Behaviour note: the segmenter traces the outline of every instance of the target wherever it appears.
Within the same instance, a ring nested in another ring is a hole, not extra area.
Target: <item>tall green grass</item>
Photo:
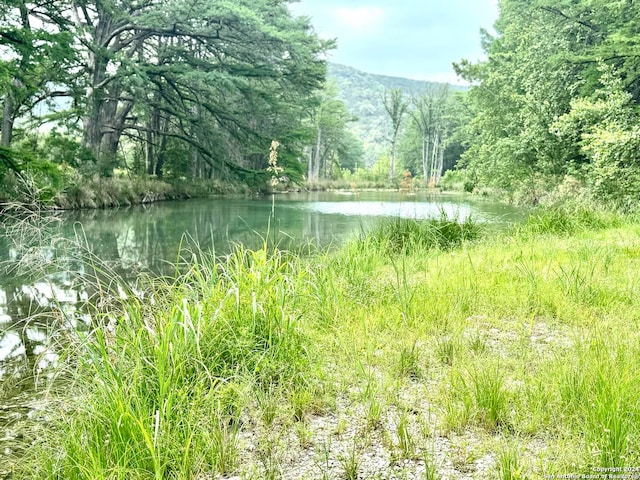
[[[569,235],[587,230],[598,230],[617,227],[624,223],[624,216],[614,211],[606,210],[594,205],[593,207],[583,206],[572,208],[560,206],[556,207],[542,207],[531,212],[524,224],[516,226],[515,231],[520,235],[537,235],[546,234]]]
[[[636,373],[640,350],[640,244],[637,225],[617,216],[608,224],[575,219],[572,233],[555,227],[482,236],[473,224],[400,221],[378,227],[336,250],[303,257],[267,247],[252,252],[241,247],[220,260],[199,253],[186,259],[173,279],[153,282],[143,298],[131,295],[116,307],[94,312],[100,327],[77,340],[67,367],[74,381],[58,417],[39,434],[15,478],[206,478],[217,475],[245,475],[244,464],[254,465],[246,478],[275,478],[286,469],[282,459],[292,448],[303,459],[307,449],[325,446],[320,464],[323,478],[356,478],[367,470],[369,452],[384,448],[392,461],[405,466],[421,458],[430,458],[419,470],[426,478],[436,478],[435,465],[454,465],[459,476],[471,475],[480,458],[494,458],[488,478],[513,478],[590,473],[597,467],[628,467],[640,462],[636,446],[640,440],[640,382]],[[248,450],[241,440],[249,433],[256,435],[256,449]],[[394,465],[380,475],[392,476]]]
[[[297,304],[305,294],[306,272],[277,251],[248,251],[239,247],[221,262],[209,259],[193,263],[190,269],[170,284],[155,283],[146,300],[130,297],[122,314],[115,316],[106,311],[101,317],[101,325],[80,341],[72,353],[78,364],[75,372],[74,399],[68,407],[72,413],[55,426],[33,453],[40,461],[29,462],[26,476],[32,478],[193,478],[204,472],[228,473],[238,465],[237,438],[249,394],[253,390],[287,389],[295,391],[314,382],[312,348],[300,328]]]
[[[87,178],[79,176],[69,180],[68,184],[53,197],[52,202],[55,207],[63,209],[105,208],[126,206],[159,201],[211,196],[217,194],[247,194],[251,191],[247,186],[216,181],[208,181],[193,179],[188,181],[177,179],[166,181],[154,178],[143,176],[120,177],[108,178],[93,177]]]
[[[361,233],[361,241],[371,241],[377,248],[393,253],[411,253],[419,250],[438,249],[446,250],[460,246],[463,243],[478,238],[481,232],[481,226],[470,217],[460,221],[457,217],[450,218],[443,212],[439,218],[423,220],[396,218],[382,222],[368,231]]]

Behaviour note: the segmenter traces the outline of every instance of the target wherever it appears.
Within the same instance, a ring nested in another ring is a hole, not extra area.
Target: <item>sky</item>
[[[322,38],[337,38],[338,47],[329,54],[329,61],[349,66],[370,73],[424,80],[464,83],[456,77],[451,63],[463,59],[476,60],[483,59],[479,33],[481,28],[490,30],[498,15],[497,0],[302,0],[291,5],[292,12],[297,15],[309,16],[316,31]]]

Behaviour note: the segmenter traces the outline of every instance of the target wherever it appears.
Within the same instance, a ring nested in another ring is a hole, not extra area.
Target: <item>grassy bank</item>
[[[157,201],[207,197],[217,195],[248,194],[250,190],[246,186],[216,181],[196,180],[175,180],[167,181],[146,177],[127,177],[101,178],[95,177],[72,183],[62,190],[52,198],[51,202],[56,208],[69,209],[96,208],[108,208],[155,202]]]
[[[391,180],[387,178],[382,178],[377,180],[355,180],[339,179],[335,180],[329,179],[322,179],[315,181],[308,181],[304,183],[304,189],[310,191],[346,190],[398,190],[400,187],[400,180]]]
[[[401,478],[450,478],[523,479],[565,474],[598,474],[597,469],[640,466],[640,380],[636,374],[640,351],[640,226],[628,218],[602,213],[535,213],[527,224],[506,233],[485,235],[474,224],[396,222],[365,233],[336,252],[304,258],[267,248],[253,252],[240,249],[222,259],[191,260],[176,278],[155,282],[143,299],[134,296],[94,313],[102,324],[92,335],[77,339],[62,373],[73,382],[55,397],[59,408],[24,439],[31,445],[26,456],[14,465],[14,478],[115,479],[305,478],[312,479]]]
[[[58,184],[42,185],[42,183],[28,177],[22,178],[4,179],[4,190],[0,195],[0,209],[14,205],[36,205],[43,207],[62,209],[87,209],[120,207],[166,200],[173,200],[221,195],[247,194],[252,193],[250,188],[244,184],[212,180],[182,179],[165,180],[144,176],[88,177],[74,176]]]

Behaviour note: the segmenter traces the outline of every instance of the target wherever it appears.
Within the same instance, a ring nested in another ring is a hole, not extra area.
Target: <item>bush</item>
[[[443,190],[458,191],[463,191],[469,193],[473,192],[476,184],[471,177],[468,171],[462,169],[458,170],[447,170],[440,181],[440,186]]]

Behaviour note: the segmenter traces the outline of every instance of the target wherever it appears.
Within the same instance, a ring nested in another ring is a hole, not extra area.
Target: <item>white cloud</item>
[[[343,27],[359,30],[373,31],[383,20],[385,13],[382,8],[374,6],[361,6],[356,8],[342,7],[337,9],[336,12],[338,21],[342,24]]]

